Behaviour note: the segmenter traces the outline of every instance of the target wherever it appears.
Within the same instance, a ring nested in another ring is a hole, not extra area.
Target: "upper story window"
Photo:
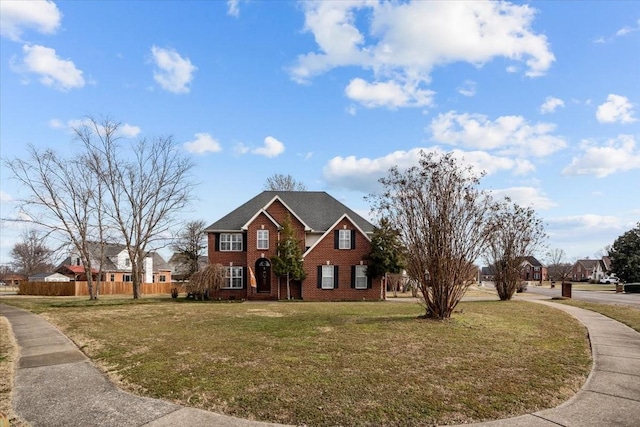
[[[352,249],[352,230],[341,229],[343,230],[339,230],[338,237],[338,249]]]
[[[257,249],[260,249],[265,250],[269,248],[269,231],[267,230],[258,230],[257,233]]]
[[[131,266],[131,262],[129,258],[125,258],[125,267],[129,267]]]
[[[230,267],[225,267],[225,281],[224,286],[225,288],[242,289],[243,287],[243,267],[236,267],[232,266]]]
[[[243,238],[242,234],[238,233],[231,234],[227,233],[220,234],[220,251],[243,251]]]

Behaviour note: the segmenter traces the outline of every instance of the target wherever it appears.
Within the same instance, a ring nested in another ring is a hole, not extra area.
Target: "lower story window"
[[[334,287],[334,266],[332,265],[323,265],[322,268],[322,289],[333,289]]]
[[[123,274],[123,282],[131,282],[131,275],[129,274]]]
[[[164,275],[160,275],[159,278],[159,282],[166,282],[166,276]]]
[[[238,289],[242,289],[243,285],[243,267],[225,267],[225,283],[224,287],[227,288]]]
[[[355,289],[367,289],[367,285],[366,266],[362,265],[358,265],[356,266],[355,267]]]
[[[115,281],[115,274],[110,274],[110,281],[113,282]]]

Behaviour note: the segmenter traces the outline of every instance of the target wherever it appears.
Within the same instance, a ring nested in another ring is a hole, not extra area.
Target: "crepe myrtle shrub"
[[[189,277],[189,281],[185,285],[185,289],[187,294],[187,298],[191,297],[203,300],[208,298],[210,291],[219,289],[223,286],[225,278],[225,267],[220,264],[210,264],[203,269],[194,273]]]
[[[380,194],[369,195],[373,213],[388,220],[391,226],[399,232],[398,238],[405,250],[405,266],[408,276],[416,285],[422,295],[426,318],[448,319],[471,283],[468,279],[469,265],[479,258],[490,233],[491,218],[496,207],[488,193],[478,188],[483,173],[477,174],[470,166],[466,166],[451,153],[429,152],[420,151],[419,164],[402,171],[396,166],[390,169],[387,176],[380,179],[383,189]]]
[[[485,262],[493,268],[494,274],[494,281],[497,292],[501,300],[510,300],[516,291],[522,292],[527,289],[522,285],[521,275],[522,265],[526,257],[531,255],[543,242],[546,237],[542,221],[537,216],[535,211],[529,207],[524,207],[512,202],[509,198],[505,198],[503,202],[496,204],[497,208],[491,218],[491,222],[488,228],[491,230],[484,254]]]

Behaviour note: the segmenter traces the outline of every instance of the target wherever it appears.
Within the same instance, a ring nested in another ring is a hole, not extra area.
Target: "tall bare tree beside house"
[[[500,209],[492,219],[491,233],[484,256],[486,263],[494,269],[494,280],[497,293],[501,300],[510,300],[516,291],[521,280],[521,270],[524,259],[538,249],[546,237],[542,221],[538,218],[533,208],[520,206],[507,198],[504,202],[499,204]]]
[[[190,200],[193,183],[189,174],[193,164],[189,159],[181,154],[171,137],[159,137],[152,139],[143,139],[125,144],[119,134],[119,124],[107,118],[99,122],[93,118],[89,118],[84,125],[76,129],[76,134],[84,145],[88,154],[98,159],[96,172],[99,180],[103,183],[109,199],[104,214],[117,230],[126,247],[131,265],[134,300],[141,296],[141,284],[143,279],[144,261],[147,252],[155,242],[165,239],[170,230],[176,223],[175,214],[185,207]]]
[[[470,284],[468,277],[469,267],[480,255],[490,233],[489,226],[495,207],[489,195],[478,189],[479,178],[470,167],[462,167],[451,153],[440,155],[422,152],[418,165],[403,171],[394,166],[386,176],[380,180],[384,188],[383,193],[369,196],[373,210],[380,218],[386,218],[399,233],[399,238],[405,250],[405,266],[408,274],[418,286],[424,299],[426,318],[448,319]]]
[[[301,182],[297,181],[294,177],[290,175],[279,174],[275,174],[269,177],[268,177],[264,186],[264,190],[269,191],[306,191],[306,186]]]
[[[566,260],[566,255],[564,249],[556,248],[549,251],[546,255],[547,273],[550,280],[554,282],[557,281],[562,282],[570,280],[573,263]]]
[[[180,229],[174,238],[171,246],[177,256],[179,271],[187,277],[200,270],[199,260],[207,246],[206,239],[206,235],[204,229],[206,225],[203,220],[189,221]]]
[[[82,156],[66,158],[50,149],[39,150],[33,146],[28,146],[28,158],[8,160],[6,164],[15,179],[27,189],[29,196],[21,201],[22,216],[28,221],[45,228],[51,233],[61,233],[67,238],[78,253],[87,276],[87,283],[90,299],[96,299],[98,295],[92,280],[92,258],[88,244],[88,240],[97,233],[102,233],[102,225],[96,215],[102,210],[96,195],[98,180],[94,174],[86,172],[90,168],[87,163],[88,159]]]

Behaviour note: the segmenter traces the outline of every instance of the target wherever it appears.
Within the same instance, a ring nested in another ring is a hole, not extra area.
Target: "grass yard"
[[[608,304],[603,304],[573,300],[560,300],[561,303],[578,307],[597,312],[625,324],[637,331],[640,332],[640,310],[628,306]]]
[[[2,299],[41,313],[71,337],[96,362],[125,388],[133,392],[239,417],[290,424],[316,426],[416,426],[461,423],[509,417],[559,405],[580,389],[591,369],[591,359],[585,328],[569,315],[549,307],[520,301],[461,302],[452,320],[443,322],[416,319],[424,311],[418,304],[385,302],[369,303],[208,303],[147,297],[138,303],[130,299],[104,298],[97,303],[71,298],[41,299]]]

